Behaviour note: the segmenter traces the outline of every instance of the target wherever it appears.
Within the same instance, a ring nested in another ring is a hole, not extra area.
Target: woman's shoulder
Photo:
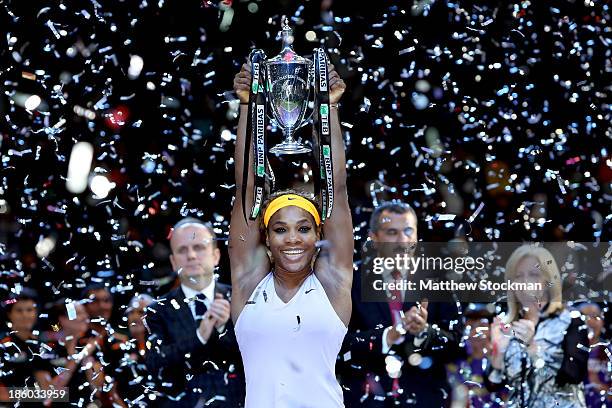
[[[549,344],[561,344],[570,327],[572,320],[569,311],[563,309],[541,317],[540,323],[538,325],[536,331],[536,340],[545,341]]]
[[[568,341],[572,342],[581,341],[588,341],[586,324],[583,316],[579,311],[566,308],[561,310],[553,316],[551,316],[551,323],[547,334],[551,337],[560,337],[562,341]]]

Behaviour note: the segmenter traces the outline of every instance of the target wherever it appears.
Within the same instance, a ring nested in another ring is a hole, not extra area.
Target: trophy
[[[283,141],[270,149],[271,154],[293,154],[310,153],[311,149],[293,138],[295,130],[306,123],[303,120],[310,97],[311,71],[313,64],[311,60],[301,57],[295,53],[292,46],[293,40],[292,30],[288,24],[288,19],[284,18],[281,34],[283,48],[277,56],[267,60],[263,64],[265,70],[267,99],[273,117],[283,132]]]
[[[249,163],[250,154],[254,154],[253,169],[255,178],[253,188],[254,203],[249,216],[254,220],[258,215],[265,197],[266,182],[271,180],[272,186],[270,190],[274,190],[274,175],[267,157],[268,152],[278,155],[290,155],[314,152],[316,163],[314,182],[316,195],[321,197],[322,219],[330,217],[333,205],[333,178],[331,136],[329,116],[328,58],[322,48],[314,49],[312,60],[298,56],[293,49],[293,36],[286,17],[282,21],[281,37],[282,41],[282,51],[276,56],[268,60],[261,49],[254,49],[249,57],[251,68],[251,83],[245,144],[254,148],[245,150],[244,163]],[[313,92],[313,107],[312,114],[313,128],[312,149],[294,139],[295,130],[307,123],[304,118]],[[266,121],[269,115],[283,131],[283,141],[268,150],[267,143]],[[246,182],[242,183],[244,201],[246,195]],[[244,168],[244,181],[248,175],[248,168]]]

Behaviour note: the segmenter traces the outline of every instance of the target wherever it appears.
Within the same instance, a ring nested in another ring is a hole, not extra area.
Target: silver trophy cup
[[[298,56],[293,50],[292,44],[293,40],[292,31],[288,24],[286,17],[283,22],[283,27],[281,33],[283,48],[280,54],[264,62],[266,73],[267,82],[266,86],[267,100],[274,119],[282,130],[284,136],[282,142],[271,148],[270,152],[276,154],[294,154],[309,153],[311,149],[293,138],[294,131],[304,124],[304,118],[310,98],[311,70],[313,64],[311,60]]]

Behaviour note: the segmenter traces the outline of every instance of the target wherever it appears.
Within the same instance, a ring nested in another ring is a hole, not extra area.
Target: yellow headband
[[[270,219],[276,212],[282,208],[289,206],[295,206],[301,208],[311,214],[313,217],[317,226],[320,225],[321,221],[320,216],[315,206],[308,200],[296,194],[284,194],[271,201],[269,205],[268,205],[264,214],[264,224],[267,228]]]

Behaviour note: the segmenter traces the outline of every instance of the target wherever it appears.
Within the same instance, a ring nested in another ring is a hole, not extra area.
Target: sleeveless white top
[[[341,389],[335,377],[335,363],[347,329],[333,308],[320,282],[313,273],[307,277],[300,288],[288,303],[283,302],[276,294],[273,277],[271,271],[257,286],[238,318],[234,328],[244,364],[246,380],[246,408],[331,408],[344,407]]]

